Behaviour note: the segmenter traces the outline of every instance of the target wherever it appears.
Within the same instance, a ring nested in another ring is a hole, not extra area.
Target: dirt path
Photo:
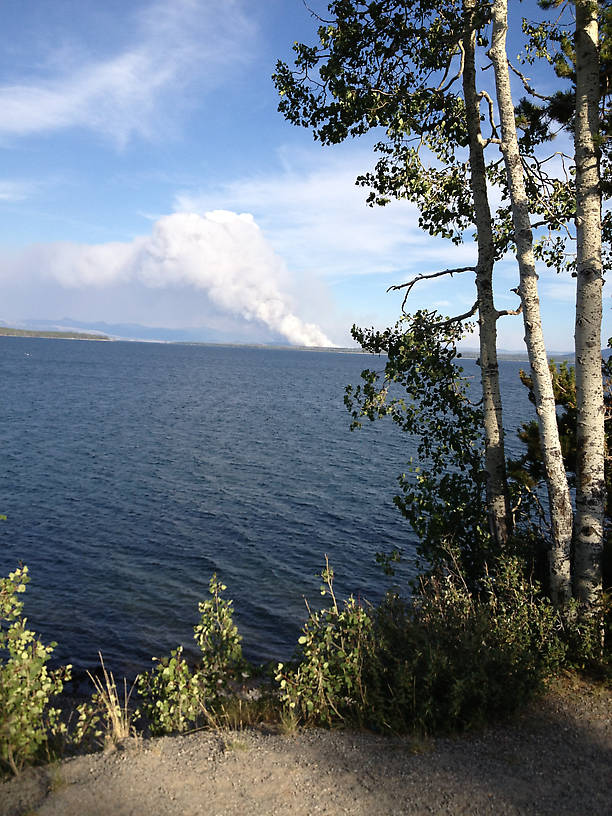
[[[494,727],[468,737],[419,741],[343,731],[310,730],[287,736],[260,730],[226,733],[199,733],[187,736],[134,742],[120,750],[69,759],[56,766],[29,770],[20,777],[0,785],[0,816],[195,816],[347,814],[354,816],[378,814],[566,814],[604,816],[612,813],[612,689],[571,679],[559,685],[512,724]]]

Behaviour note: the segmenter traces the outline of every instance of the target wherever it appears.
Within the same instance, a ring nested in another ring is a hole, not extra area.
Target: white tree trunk
[[[522,301],[526,343],[531,370],[548,491],[553,541],[550,557],[550,588],[553,599],[558,605],[565,605],[571,597],[571,562],[572,510],[567,479],[560,446],[553,389],[542,331],[530,215],[517,136],[506,49],[507,17],[507,0],[494,0],[492,9],[493,17],[493,33],[490,54],[494,67],[497,99],[502,135],[502,151],[505,163],[512,208],[514,232],[520,276],[519,292]]]
[[[496,324],[498,316],[494,305],[492,280],[494,261],[494,245],[481,132],[479,102],[476,91],[475,50],[475,34],[472,23],[474,0],[464,0],[465,26],[463,39],[464,57],[463,86],[469,142],[470,168],[470,181],[474,204],[478,246],[478,259],[476,281],[478,302],[480,358],[485,438],[485,469],[487,477],[487,506],[490,530],[496,543],[503,547],[511,531],[510,504],[508,494],[498,362],[496,345],[497,341]]]
[[[598,116],[599,91],[598,22],[598,3],[578,0],[576,4],[576,107],[575,130],[577,259],[577,283],[575,337],[577,412],[577,466],[575,543],[575,590],[577,597],[587,610],[599,600],[602,587],[601,567],[605,497],[604,462],[604,411],[601,364],[602,277],[601,240],[601,197],[598,155],[595,139],[599,129]]]

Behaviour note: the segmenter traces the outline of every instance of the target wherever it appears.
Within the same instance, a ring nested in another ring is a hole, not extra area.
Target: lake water
[[[286,659],[291,653],[306,615],[303,596],[316,603],[325,553],[335,569],[338,592],[379,599],[390,584],[375,562],[374,552],[402,546],[409,556],[415,544],[409,527],[392,504],[397,475],[404,470],[411,454],[410,439],[382,421],[351,434],[343,397],[345,384],[358,382],[363,367],[382,367],[382,361],[366,355],[252,348],[0,338],[0,390],[2,402],[0,509],[9,519],[0,524],[0,574],[5,575],[21,561],[29,566],[32,579],[25,597],[29,622],[48,641],[57,641],[56,658],[82,668],[96,665],[98,648],[116,674],[132,675],[181,642],[190,650],[198,602],[208,597],[208,578],[216,571],[227,585],[248,657],[259,660]],[[517,374],[523,364],[504,361],[501,367],[510,450],[518,451],[514,431],[531,410]],[[409,558],[395,579],[406,585],[414,570]],[[465,360],[464,368],[477,384],[479,372],[473,360]]]

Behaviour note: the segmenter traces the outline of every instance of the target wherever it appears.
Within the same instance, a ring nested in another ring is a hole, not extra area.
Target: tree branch
[[[513,310],[509,309],[505,310],[496,310],[497,319],[502,316],[517,315],[522,314],[523,307],[521,303],[518,308]]]
[[[435,91],[437,91],[443,94],[447,92],[454,82],[462,76],[464,68],[465,58],[465,51],[462,43],[459,41],[460,63],[459,68],[456,74],[443,86],[443,84],[449,73],[451,64],[456,52],[451,56],[448,63],[443,77]]]
[[[447,275],[453,276],[454,274],[469,271],[476,272],[476,267],[472,266],[467,266],[459,268],[448,269],[429,274],[420,274],[406,283],[395,285],[388,287],[387,292],[396,291],[403,289],[407,290],[404,297],[401,308],[404,312],[404,307],[408,296],[411,290],[416,283],[422,280],[431,279]]]
[[[448,319],[432,325],[431,329],[438,329],[443,328],[453,323],[460,322],[474,315],[478,309],[478,301],[476,301],[468,312],[449,318]]]
[[[487,102],[489,110],[489,121],[491,128],[491,137],[486,140],[487,144],[492,142],[501,143],[494,120],[494,104],[492,99],[486,91],[481,91],[478,95],[478,99],[485,99]]]
[[[550,101],[552,97],[540,94],[531,86],[529,84],[529,78],[527,77],[508,60],[508,65],[511,70],[520,78],[526,91],[531,95],[544,101]]]

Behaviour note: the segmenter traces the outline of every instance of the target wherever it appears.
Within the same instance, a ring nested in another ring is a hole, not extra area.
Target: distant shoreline
[[[4,327],[0,327],[0,336],[7,337],[23,337],[45,339],[89,340],[96,341],[111,341],[111,338],[105,335],[92,334],[66,331],[52,331],[36,330],[16,329]]]
[[[114,337],[102,334],[73,331],[39,330],[19,329],[0,326],[0,337],[24,337],[29,338],[83,340],[115,342],[144,343],[157,343],[167,345],[179,345],[242,348],[254,348],[277,351],[289,350],[328,353],[354,354],[372,356],[370,352],[365,351],[358,347],[318,347],[276,344],[252,343],[233,343],[229,342],[221,343],[204,341],[151,339],[122,337]],[[528,362],[527,352],[498,350],[498,361]],[[572,352],[563,352],[553,351],[548,354],[549,360],[556,362],[567,361],[571,362],[574,356]],[[480,353],[475,349],[459,349],[460,359],[478,359]]]

